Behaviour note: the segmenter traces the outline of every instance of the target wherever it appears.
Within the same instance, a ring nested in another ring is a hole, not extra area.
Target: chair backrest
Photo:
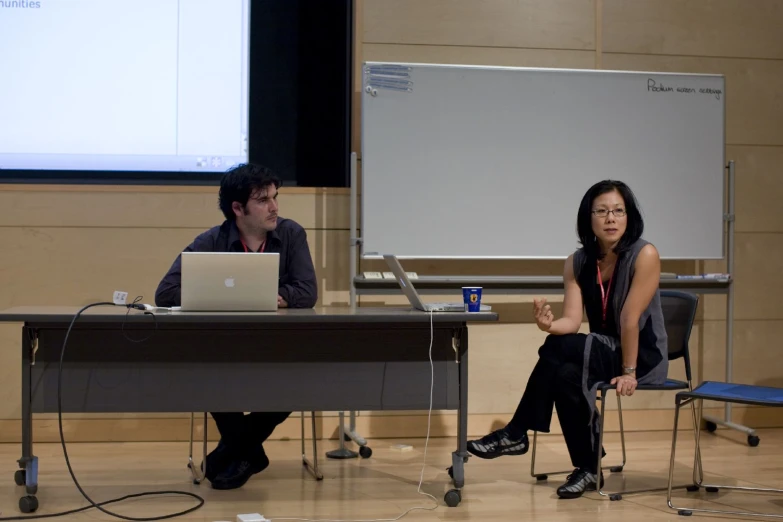
[[[673,290],[661,290],[660,295],[665,327],[668,339],[668,357],[670,361],[683,357],[684,361],[687,380],[692,381],[689,351],[689,340],[695,318],[698,302],[698,296],[685,292]]]

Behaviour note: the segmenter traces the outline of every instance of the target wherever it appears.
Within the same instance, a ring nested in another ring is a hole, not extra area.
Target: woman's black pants
[[[514,432],[524,433],[530,430],[549,433],[553,407],[557,410],[558,417],[573,466],[577,468],[585,468],[596,474],[598,443],[598,422],[591,423],[591,411],[583,391],[584,357],[586,334],[569,334],[565,335],[549,335],[539,350],[539,359],[529,378],[526,389],[515,413],[509,424]],[[593,339],[588,370],[588,387],[599,381],[607,382],[619,374],[621,356],[609,347]]]

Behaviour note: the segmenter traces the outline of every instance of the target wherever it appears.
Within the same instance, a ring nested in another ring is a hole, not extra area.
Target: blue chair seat
[[[705,381],[691,391],[681,392],[676,395],[677,402],[688,398],[711,400],[754,405],[778,407],[783,406],[783,388],[779,388],[709,381]]]
[[[691,391],[682,391],[677,393],[675,399],[676,406],[672,438],[672,448],[670,457],[667,502],[668,506],[676,511],[681,515],[689,515],[696,512],[745,516],[783,518],[783,514],[721,510],[678,506],[674,504],[671,491],[675,462],[675,453],[677,441],[679,413],[681,408],[690,404],[692,410],[695,401],[700,403],[700,413],[703,408],[703,401],[708,400],[729,403],[738,403],[750,405],[773,407],[783,406],[783,388],[779,388],[711,381],[705,381]],[[769,488],[761,488],[731,485],[704,484],[702,470],[699,464],[699,473],[703,480],[697,481],[696,485],[709,491],[716,492],[722,489],[727,490],[736,490],[751,491],[767,493],[783,493],[783,489]],[[700,455],[700,429],[696,428],[696,454]],[[695,462],[694,467],[694,476],[697,470]],[[700,426],[700,422],[695,422],[696,427]]]

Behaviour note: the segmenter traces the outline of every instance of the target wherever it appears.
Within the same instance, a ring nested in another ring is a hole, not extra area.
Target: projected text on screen
[[[248,58],[249,0],[111,0],[0,1],[0,169],[23,170],[182,171],[217,172],[248,159]]]

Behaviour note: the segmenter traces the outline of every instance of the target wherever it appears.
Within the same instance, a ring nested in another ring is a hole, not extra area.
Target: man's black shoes
[[[213,474],[209,467],[209,457],[208,460],[208,472],[212,477],[210,481],[213,489],[222,490],[227,490],[240,488],[250,479],[252,475],[259,473],[269,466],[269,460],[264,451],[262,446],[258,449],[250,452],[245,452],[243,455],[230,460],[226,463]]]

